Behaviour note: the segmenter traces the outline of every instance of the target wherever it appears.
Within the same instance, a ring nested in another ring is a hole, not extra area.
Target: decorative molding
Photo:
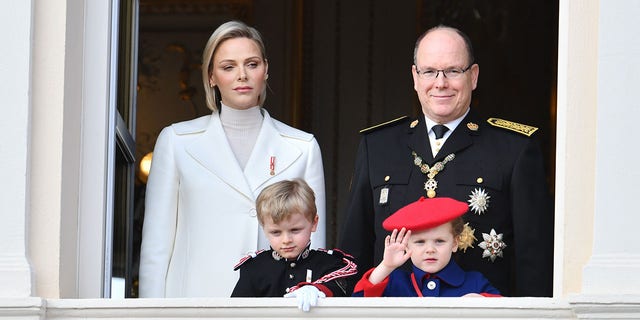
[[[245,16],[248,14],[247,9],[252,7],[252,1],[248,0],[193,0],[189,1],[177,0],[140,0],[140,14],[144,15],[147,14],[219,14],[224,13],[231,14],[235,16]]]
[[[615,254],[599,253],[595,250],[590,260],[583,268],[583,285],[582,292],[588,294],[632,294],[636,295],[640,294],[640,264],[640,255],[632,253],[621,253]],[[621,281],[625,283],[623,286],[620,285]]]
[[[25,256],[15,253],[7,253],[0,254],[0,297],[27,297],[31,294],[32,288],[31,269]]]
[[[0,319],[25,320],[39,320],[46,319],[46,300],[36,297],[30,297],[28,298],[0,298]]]
[[[84,319],[155,319],[160,318],[183,319],[264,319],[268,318],[289,319],[308,317],[319,319],[368,319],[375,318],[398,319],[551,319],[640,319],[640,296],[608,295],[578,295],[563,299],[537,298],[341,298],[323,298],[308,314],[298,310],[296,299],[272,298],[214,298],[180,299],[41,299],[36,297],[0,299],[0,319],[52,319],[63,320]]]
[[[578,295],[569,295],[568,300],[574,312],[579,319],[640,319],[640,295],[621,295],[623,294],[609,295],[600,294],[586,295],[580,294]]]
[[[141,0],[139,9],[140,15],[140,32],[148,31],[165,32],[211,32],[219,25],[230,20],[240,20],[252,25],[254,12],[253,1],[247,0],[222,0],[218,1],[208,0],[195,0],[191,1],[173,0]]]

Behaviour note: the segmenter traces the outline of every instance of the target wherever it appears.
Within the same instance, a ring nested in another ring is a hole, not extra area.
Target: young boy
[[[231,297],[296,297],[300,308],[308,312],[310,307],[315,305],[319,297],[347,296],[347,279],[358,272],[352,257],[338,250],[309,249],[311,233],[316,231],[318,220],[316,210],[314,193],[307,183],[300,179],[278,181],[265,188],[259,195],[256,202],[257,217],[271,246],[271,250],[262,250],[245,257],[233,269],[240,269],[240,276]]]
[[[461,217],[468,209],[468,204],[449,198],[437,198],[427,199],[422,198],[398,210],[383,222],[383,227],[392,233],[385,238],[385,248],[382,262],[376,267],[366,272],[354,288],[354,296],[420,297],[424,296],[445,297],[478,296],[500,296],[499,291],[491,285],[483,275],[477,272],[464,272],[451,258],[452,253],[457,251],[459,243],[458,239],[464,228],[464,224]],[[411,257],[412,272],[400,268]]]

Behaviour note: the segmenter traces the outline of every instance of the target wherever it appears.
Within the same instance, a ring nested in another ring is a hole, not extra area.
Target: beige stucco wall
[[[594,0],[588,1],[567,1],[560,1],[559,19],[557,114],[556,175],[556,231],[554,296],[564,296],[570,293],[580,293],[582,284],[582,270],[591,255],[593,232],[595,169],[596,147],[595,143],[597,96],[597,61],[599,2]]]
[[[61,0],[34,1],[32,76],[31,177],[30,185],[31,203],[29,230],[29,256],[34,269],[35,295],[50,298],[58,298],[60,293],[60,264],[62,260],[60,247],[62,234],[61,229],[62,162],[65,67],[65,51],[67,43],[65,38],[66,10],[67,1]],[[65,233],[73,232],[73,226],[65,225]]]
[[[109,148],[114,149],[112,133],[113,116],[112,107],[114,101],[109,96],[110,90],[116,87],[112,84],[110,55],[116,55],[110,50],[112,1],[56,0],[33,0],[33,38],[31,103],[32,117],[30,128],[31,141],[30,160],[30,207],[25,214],[29,217],[28,228],[29,257],[34,271],[34,294],[39,297],[58,298],[99,297],[103,295],[105,224],[112,203],[108,200],[112,189],[107,187],[107,180],[111,175],[114,160],[107,156]]]

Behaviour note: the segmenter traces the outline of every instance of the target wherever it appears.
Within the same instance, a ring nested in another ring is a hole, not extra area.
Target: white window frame
[[[81,64],[67,67],[82,72],[81,130],[80,163],[81,169],[78,193],[78,231],[77,247],[78,270],[77,277],[79,298],[95,298],[107,296],[110,267],[110,241],[109,235],[113,199],[115,104],[115,71],[117,52],[117,0],[90,1],[77,0],[83,4],[84,12],[80,18],[69,15],[68,19],[82,19],[84,27]],[[588,65],[593,57],[583,57],[581,52],[597,52],[597,44],[589,45],[593,27],[592,21],[597,21],[599,10],[598,5],[576,5],[581,1],[561,0],[559,11],[559,29],[557,105],[556,195],[554,298],[580,291],[582,269],[591,255],[590,243],[593,237],[593,222],[580,217],[564,214],[568,212],[584,213],[583,208],[593,208],[593,198],[587,197],[576,200],[575,194],[588,195],[592,193],[593,177],[595,170],[595,141],[583,140],[584,124],[595,124],[595,112],[584,112],[585,107],[595,110],[596,100],[585,95],[584,88],[594,88],[589,92],[597,92],[597,82],[592,81],[598,70],[572,67],[576,65]],[[578,223],[582,232],[578,234],[572,232],[570,237],[565,236],[565,227],[573,223]],[[573,154],[580,154],[579,159],[567,158]],[[69,84],[65,83],[65,91],[70,90]],[[580,133],[570,128],[581,128]],[[576,44],[576,40],[586,40]],[[576,59],[583,59],[578,64]]]

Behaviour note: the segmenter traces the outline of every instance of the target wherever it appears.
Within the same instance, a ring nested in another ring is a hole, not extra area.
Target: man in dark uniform
[[[364,131],[358,150],[345,221],[339,247],[356,257],[360,272],[367,270],[381,261],[387,232],[382,228],[382,221],[397,210],[423,196],[445,196],[468,202],[470,211],[463,217],[468,223],[466,237],[474,237],[473,246],[456,254],[456,260],[464,270],[481,272],[506,296],[552,296],[553,244],[553,212],[550,195],[546,185],[542,154],[537,141],[530,137],[538,128],[493,118],[487,120],[479,119],[470,109],[471,93],[477,86],[479,67],[474,61],[472,46],[467,36],[457,29],[439,26],[424,33],[416,43],[412,73],[415,87],[425,116],[416,119],[402,118]]]

